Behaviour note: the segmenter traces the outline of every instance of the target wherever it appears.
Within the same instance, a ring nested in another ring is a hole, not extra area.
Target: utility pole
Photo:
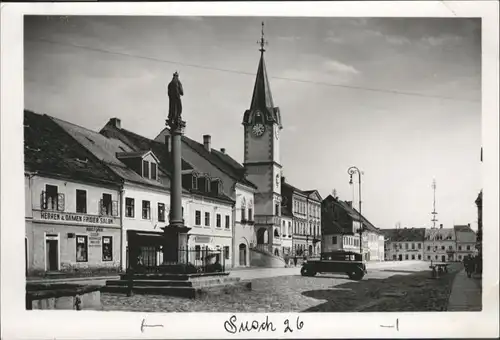
[[[432,218],[431,222],[433,222],[433,227],[431,228],[435,229],[436,227],[436,222],[438,221],[436,215],[438,214],[436,211],[436,181],[434,178],[433,180],[432,186],[433,190],[433,212],[431,213],[433,218]]]

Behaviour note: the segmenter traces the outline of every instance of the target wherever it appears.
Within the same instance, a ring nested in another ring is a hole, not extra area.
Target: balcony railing
[[[116,201],[111,201],[105,202],[101,199],[99,202],[99,214],[103,216],[118,216],[118,202]]]
[[[64,211],[65,209],[65,196],[63,193],[47,194],[47,192],[43,190],[40,196],[40,206],[42,210],[49,210]]]

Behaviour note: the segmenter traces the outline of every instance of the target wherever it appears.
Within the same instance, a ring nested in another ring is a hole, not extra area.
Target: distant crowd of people
[[[469,255],[465,257],[463,261],[466,272],[468,277],[471,278],[474,273],[477,274],[482,274],[482,259],[479,255],[471,256],[473,255]]]

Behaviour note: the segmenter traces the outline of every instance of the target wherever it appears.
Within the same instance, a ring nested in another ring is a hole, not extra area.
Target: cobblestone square
[[[361,281],[352,281],[342,275],[318,275],[314,277],[303,277],[298,274],[274,277],[260,277],[252,280],[252,291],[206,297],[194,300],[167,296],[149,295],[135,295],[129,298],[122,294],[102,294],[103,309],[108,311],[159,312],[337,312],[378,311],[441,311],[446,309],[453,278],[460,265],[453,267],[450,273],[439,279],[431,279],[429,270],[424,270],[423,265],[393,269],[381,267],[369,271],[368,275]]]

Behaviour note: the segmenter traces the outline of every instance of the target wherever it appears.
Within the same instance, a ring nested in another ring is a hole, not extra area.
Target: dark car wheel
[[[315,271],[310,269],[306,267],[302,267],[301,270],[301,275],[304,276],[315,276],[316,274],[316,272]]]
[[[364,272],[361,269],[357,268],[348,273],[348,275],[351,280],[355,280],[357,281],[361,280],[364,276]]]

